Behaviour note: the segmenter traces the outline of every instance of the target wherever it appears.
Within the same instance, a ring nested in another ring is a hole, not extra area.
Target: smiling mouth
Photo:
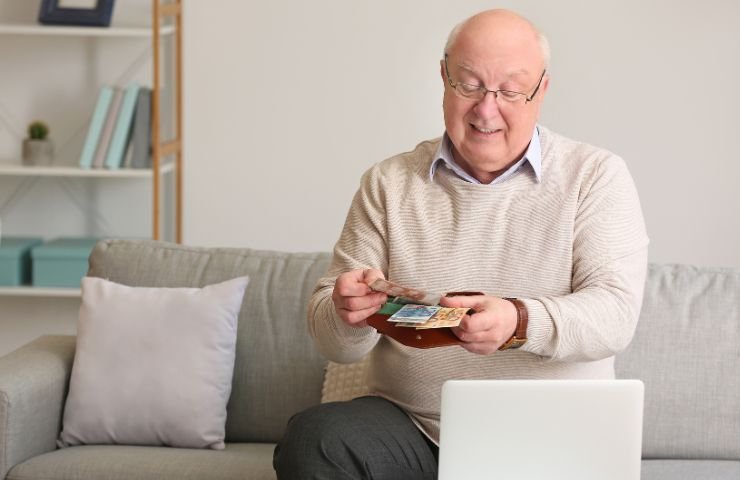
[[[492,134],[500,131],[500,129],[489,129],[481,128],[473,124],[470,124],[472,128],[476,131],[480,133],[487,134]]]

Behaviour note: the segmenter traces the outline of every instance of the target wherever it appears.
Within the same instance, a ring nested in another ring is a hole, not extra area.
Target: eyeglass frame
[[[530,96],[523,92],[514,91],[505,89],[491,90],[482,85],[474,85],[463,82],[453,82],[449,73],[448,62],[448,55],[446,52],[444,56],[445,71],[450,87],[463,98],[474,99],[474,97],[469,97],[462,94],[457,90],[457,85],[466,85],[471,87],[475,87],[478,91],[483,91],[484,93],[482,97],[477,101],[482,101],[488,93],[492,93],[494,95],[494,99],[498,99],[499,92],[506,92],[524,96],[525,100],[524,104],[531,102],[539,91],[543,79],[547,71],[546,67],[543,71],[533,93]],[[508,102],[514,104],[515,104],[517,100]]]

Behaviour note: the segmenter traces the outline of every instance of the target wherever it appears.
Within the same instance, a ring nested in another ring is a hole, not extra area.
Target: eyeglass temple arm
[[[452,81],[449,72],[447,59],[448,55],[445,51],[444,58],[445,71],[450,87],[455,88],[456,84]]]
[[[526,100],[527,102],[531,102],[539,91],[542,81],[545,75],[547,70],[545,69],[542,74],[536,87],[534,91]]]

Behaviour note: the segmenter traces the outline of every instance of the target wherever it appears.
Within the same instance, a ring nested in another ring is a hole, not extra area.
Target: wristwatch
[[[528,311],[525,304],[520,300],[516,298],[503,298],[512,303],[515,307],[517,311],[517,322],[514,334],[503,344],[499,348],[499,350],[515,349],[520,347],[526,343],[527,339]]]

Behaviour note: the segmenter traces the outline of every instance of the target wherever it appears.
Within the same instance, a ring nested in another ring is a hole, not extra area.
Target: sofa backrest
[[[306,306],[318,278],[326,272],[330,258],[328,253],[304,254],[229,248],[201,248],[144,240],[106,240],[97,244],[90,257],[89,275],[99,277],[130,286],[160,287],[200,287],[247,274],[250,279],[239,317],[234,377],[228,409],[226,436],[229,442],[275,442],[281,437],[288,419],[293,414],[319,402],[326,363],[314,348],[306,327]]]
[[[617,356],[616,369],[618,378],[639,378],[645,383],[643,458],[689,458],[740,459],[740,313],[740,269],[700,268],[682,265],[650,265],[640,320],[633,341],[625,352]]]
[[[145,240],[107,240],[99,243],[92,252],[88,274],[131,286],[168,287],[200,287],[247,274],[251,280],[240,312],[233,388],[228,408],[227,441],[273,442],[279,440],[290,415],[320,402],[326,363],[315,350],[306,328],[306,306],[318,278],[326,271],[330,258],[328,253],[305,254],[230,248],[198,248]],[[616,360],[617,378],[640,378],[645,384],[643,458],[691,458],[740,459],[740,376],[736,371],[740,364],[740,270],[650,264],[640,320],[632,343]],[[363,367],[344,383],[353,384],[366,373]]]

